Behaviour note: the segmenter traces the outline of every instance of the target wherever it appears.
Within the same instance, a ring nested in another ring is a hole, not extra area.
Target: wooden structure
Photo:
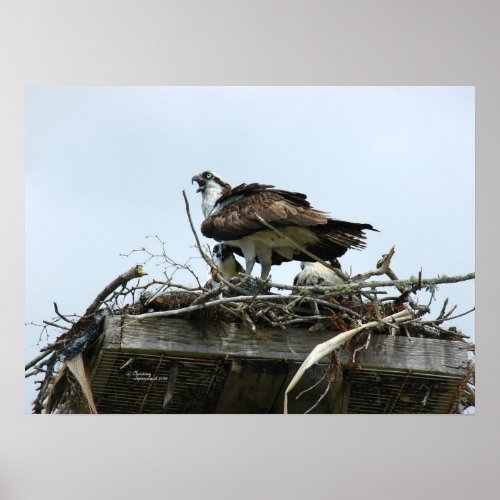
[[[307,329],[292,328],[285,330],[267,328],[261,332],[252,332],[241,326],[204,325],[184,319],[156,318],[137,319],[132,316],[111,316],[106,318],[104,332],[90,356],[93,395],[99,413],[283,413],[284,392],[300,364],[316,345],[332,337],[334,332],[310,333]],[[462,342],[373,334],[367,350],[360,350],[359,363],[348,368],[353,354],[344,349],[339,353],[341,361],[347,364],[341,381],[333,384],[327,394],[311,412],[316,413],[447,413],[452,411],[467,374],[467,352]],[[315,405],[325,391],[329,359],[309,370],[289,397],[289,413],[303,413]]]

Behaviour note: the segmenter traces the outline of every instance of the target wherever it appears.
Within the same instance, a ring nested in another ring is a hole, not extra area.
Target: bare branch
[[[99,308],[108,296],[120,286],[125,284],[132,279],[147,275],[142,266],[141,265],[137,265],[127,271],[116,278],[99,293],[92,303],[87,309],[84,315],[86,317],[93,315]]]
[[[51,322],[46,320],[42,320],[44,321],[42,322],[48,326],[51,326],[67,331],[69,330],[69,328],[59,325],[55,322]]]
[[[48,351],[43,352],[29,362],[25,365],[25,371],[37,364],[40,361],[48,356],[53,351],[48,350]]]
[[[418,320],[419,324],[425,325],[428,324],[440,324],[440,323],[461,317],[471,313],[475,311],[475,307],[473,307],[473,308],[463,313],[450,317],[446,317],[439,319],[423,321],[422,320]],[[417,320],[412,320],[405,323],[411,323]]]
[[[313,385],[302,391],[295,397],[296,401],[298,399],[304,394],[310,391],[316,387],[321,381],[325,379],[328,374],[328,373],[326,370],[325,372]]]
[[[367,288],[390,287],[401,288],[400,292],[405,290],[404,286],[410,288],[417,285],[419,279],[413,278],[406,280],[402,280],[396,279],[388,281],[376,281],[354,282],[337,285],[326,286],[322,285],[308,286],[299,286],[273,283],[269,283],[270,287],[298,292],[303,291],[307,292],[339,294],[347,294],[363,290]],[[466,281],[475,279],[475,273],[471,273],[464,275],[450,276],[443,276],[431,279],[427,279],[421,280],[421,287],[432,287],[441,284],[448,284]],[[381,293],[374,290],[368,293],[379,294]]]
[[[363,273],[357,275],[352,278],[352,281],[364,281],[369,278],[373,276],[386,274],[390,267],[391,260],[395,253],[395,247],[393,246],[387,254],[383,256],[381,260],[377,264],[376,269]]]
[[[417,311],[421,314],[424,314],[430,312],[430,304],[434,296],[434,288],[431,288],[431,297],[428,306],[423,306],[419,304],[412,299],[408,293],[408,302],[413,310]],[[386,275],[391,279],[395,281],[399,281],[398,277],[390,267],[386,270]],[[419,274],[418,282],[415,287],[419,289],[422,288],[422,269]],[[404,287],[402,287],[395,285],[398,290],[403,294],[407,291]],[[414,286],[409,290],[413,290]]]
[[[182,192],[185,203],[186,212],[187,214],[190,226],[196,242],[196,246],[201,256],[210,268],[212,270],[217,274],[219,280],[232,290],[237,293],[247,293],[242,289],[234,285],[230,282],[226,280],[221,276],[211,258],[208,257],[203,250],[197,234],[193,224],[188,200],[184,189]]]
[[[323,300],[310,297],[291,295],[284,296],[280,295],[243,295],[245,296],[228,297],[210,301],[202,304],[191,305],[180,309],[164,311],[160,311],[135,315],[127,315],[127,317],[139,320],[155,317],[162,317],[175,316],[181,314],[194,312],[203,309],[217,306],[221,304],[232,303],[245,303],[257,301],[285,302],[291,299],[299,299],[315,301],[320,305],[336,310],[344,312],[358,319],[364,319],[363,316],[348,308]]]
[[[317,407],[327,394],[330,389],[331,385],[331,382],[329,381],[325,390],[318,399],[313,406],[308,409],[304,414],[308,414]]]
[[[184,198],[186,211],[191,229],[192,232],[196,241],[196,246],[200,254],[203,259],[211,269],[217,271],[216,267],[212,260],[205,254],[203,250],[193,223],[191,218],[189,203],[184,189],[182,192]]]
[[[445,314],[448,302],[449,299],[447,297],[444,302],[441,310],[437,318],[437,319],[441,319]]]
[[[57,303],[55,302],[53,302],[54,309],[57,315],[62,319],[73,326],[74,322],[70,320],[63,315],[59,312]]]

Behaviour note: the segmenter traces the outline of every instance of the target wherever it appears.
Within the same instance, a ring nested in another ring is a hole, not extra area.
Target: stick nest
[[[448,300],[443,304],[440,314],[434,319],[426,319],[438,285],[474,279],[474,273],[461,276],[441,276],[424,280],[421,275],[401,281],[389,267],[394,248],[383,256],[372,271],[351,277],[337,271],[344,283],[333,286],[318,285],[303,287],[268,282],[253,278],[232,282],[218,275],[211,261],[199,246],[200,253],[212,269],[214,279],[203,286],[187,264],[178,264],[168,257],[162,244],[163,251],[159,254],[148,253],[148,260],[159,257],[176,272],[181,269],[194,277],[198,285],[193,288],[173,282],[173,274],[164,273],[165,279],[144,281],[145,272],[142,265],[135,266],[116,278],[99,294],[82,316],[69,318],[61,313],[55,303],[56,317],[43,322],[42,333],[59,333],[53,342],[42,348],[39,355],[25,366],[26,376],[41,375],[41,379],[36,381],[38,394],[33,404],[33,412],[77,412],[92,411],[87,399],[81,398],[85,368],[79,361],[91,352],[102,332],[105,317],[109,315],[154,316],[185,318],[211,324],[229,323],[238,324],[259,336],[259,331],[265,328],[279,328],[284,330],[291,326],[306,328],[313,334],[319,331],[332,331],[332,338],[344,332],[349,332],[369,323],[375,325],[346,341],[346,346],[354,355],[368,346],[370,334],[392,335],[461,341],[467,350],[474,352],[474,345],[467,342],[467,336],[454,327],[446,327],[448,321],[473,311],[453,315],[456,307],[448,308]],[[467,378],[457,396],[456,412],[460,413],[470,406],[474,406],[474,363],[471,359]],[[406,310],[409,319],[392,324],[383,319]],[[427,304],[420,304],[416,298],[419,291],[426,291],[430,297]],[[332,352],[332,377],[339,372],[338,359]],[[389,279],[377,282],[374,277],[386,275]]]

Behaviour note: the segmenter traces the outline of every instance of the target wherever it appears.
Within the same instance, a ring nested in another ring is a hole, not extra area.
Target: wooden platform
[[[335,332],[311,333],[304,328],[274,329],[252,332],[240,326],[208,326],[187,320],[164,318],[137,319],[132,316],[120,317],[107,317],[101,343],[92,358],[92,383],[95,400],[99,413],[283,413],[283,393],[300,364],[316,345],[332,337]],[[361,351],[360,362],[361,368],[344,370],[343,382],[334,384],[313,413],[448,413],[454,404],[460,384],[466,379],[467,353],[462,342],[379,335],[373,334],[368,350]],[[289,399],[289,413],[303,413],[312,407],[325,391],[329,359],[309,370]],[[350,361],[352,354],[345,349],[339,353],[343,363]],[[316,385],[296,399],[297,394]]]

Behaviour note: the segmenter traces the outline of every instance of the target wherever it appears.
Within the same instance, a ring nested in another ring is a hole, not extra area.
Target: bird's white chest
[[[214,257],[214,261],[216,265],[218,270],[222,275],[226,279],[230,279],[235,276],[242,272],[241,266],[232,255],[224,260],[221,260]]]
[[[212,185],[208,184],[203,192],[202,201],[202,211],[205,218],[211,215],[214,211],[215,204],[222,194],[222,188],[216,184]]]

